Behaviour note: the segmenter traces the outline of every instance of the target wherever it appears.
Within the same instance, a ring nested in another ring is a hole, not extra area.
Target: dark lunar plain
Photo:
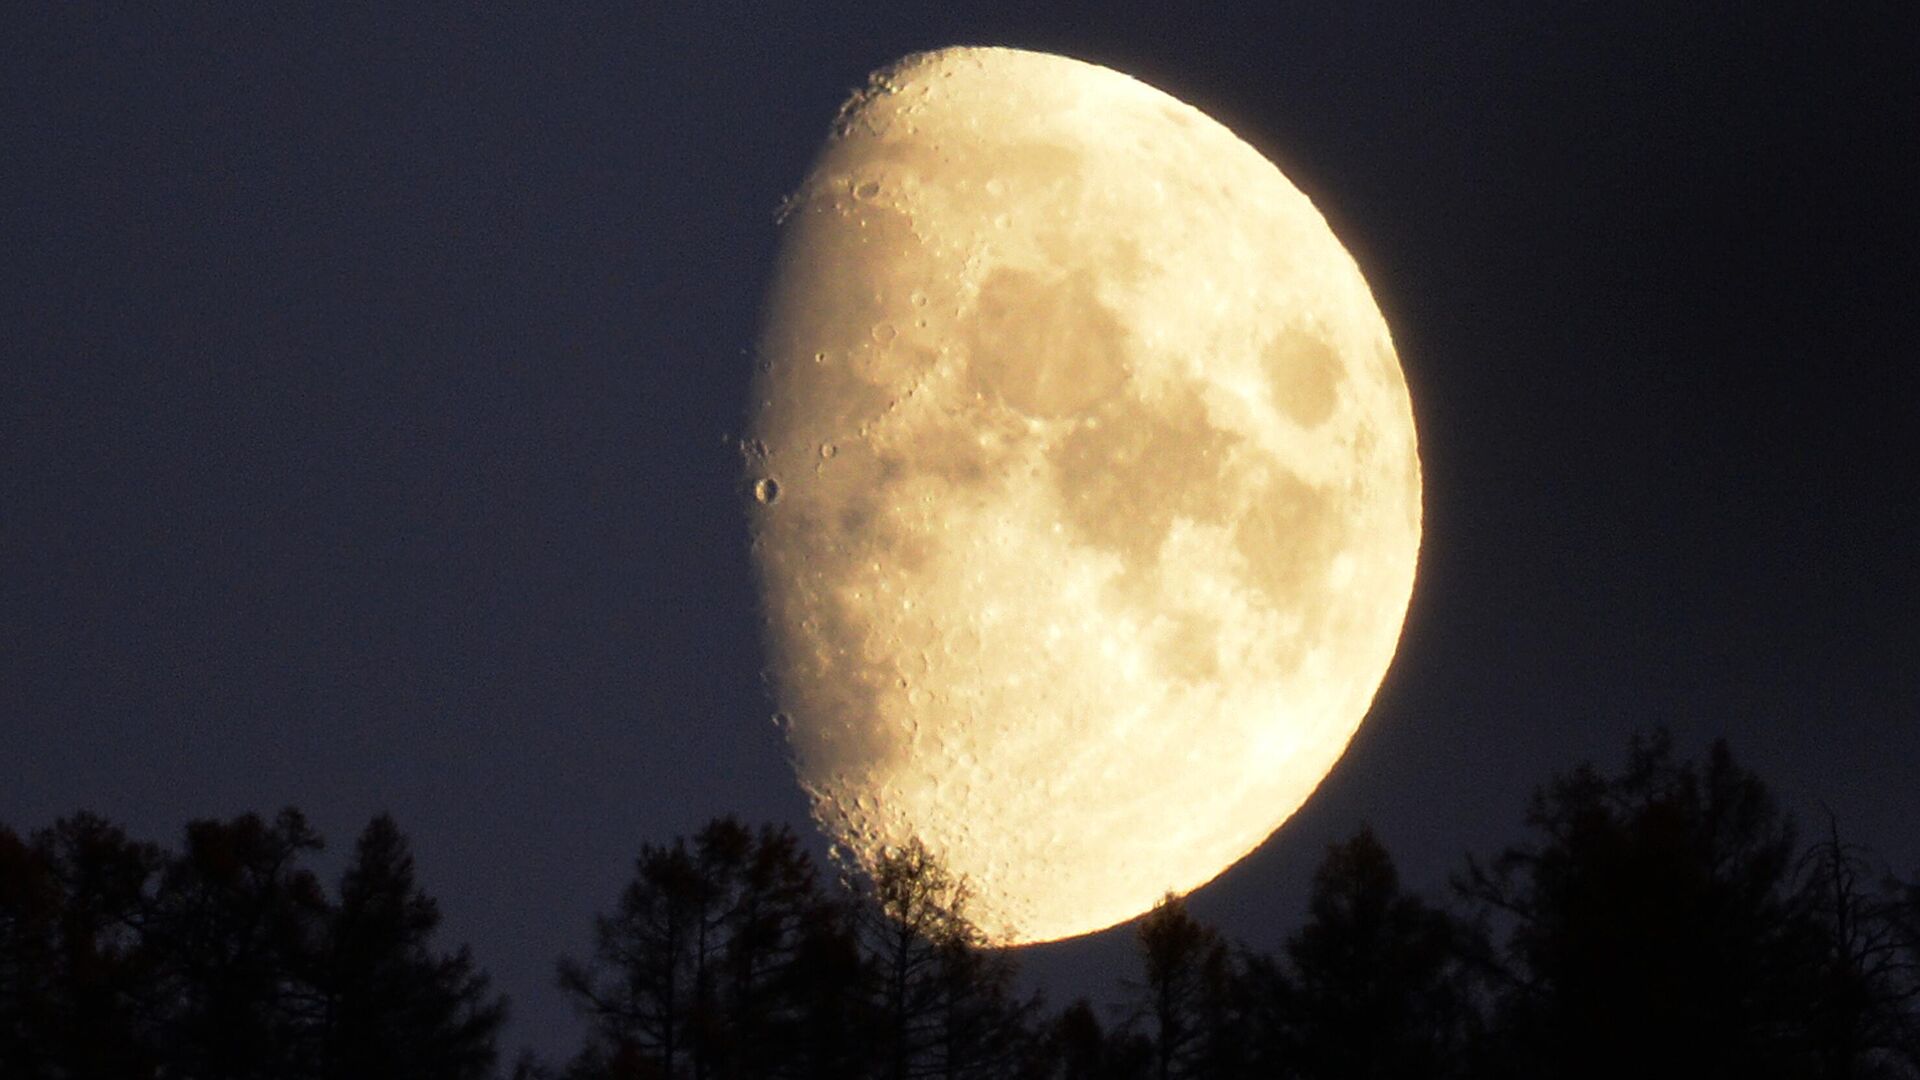
[[[1272,949],[1294,925],[1323,848],[1371,821],[1411,884],[1438,898],[1464,856],[1516,840],[1530,788],[1583,758],[1617,766],[1632,730],[1667,724],[1686,755],[1723,734],[1811,832],[1833,817],[1902,874],[1920,872],[1920,586],[1915,363],[1920,357],[1920,10],[1909,4],[1429,4],[1051,5],[617,4],[584,12],[200,5],[140,11],[90,3],[9,5],[0,23],[0,821],[24,831],[83,807],[172,845],[186,819],[300,805],[331,841],[329,872],[370,815],[389,809],[413,840],[424,885],[515,1007],[503,1047],[569,1053],[579,1029],[552,980],[557,955],[587,952],[592,912],[610,907],[638,849],[726,813],[805,826],[807,811],[768,716],[737,455],[760,294],[772,269],[775,206],[801,180],[837,106],[869,71],[911,51],[954,43],[1050,50],[1124,70],[1207,111],[1273,158],[1318,205],[1365,270],[1395,335],[1414,401],[1426,479],[1424,551],[1401,649],[1368,721],[1320,791],[1274,839],[1193,898],[1192,911],[1245,943]],[[1125,928],[1023,952],[1025,971],[1055,1001],[1110,998],[1134,961]]]

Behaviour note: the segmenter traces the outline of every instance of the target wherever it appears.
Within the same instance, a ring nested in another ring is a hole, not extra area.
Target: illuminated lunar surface
[[[1259,153],[1199,111],[1122,73],[1053,55],[970,47],[914,56],[881,73],[844,108],[809,177],[783,210],[782,246],[760,347],[748,455],[753,540],[777,693],[800,778],[825,829],[862,862],[915,836],[973,887],[971,916],[1001,943],[1049,940],[1102,929],[1206,882],[1256,847],[1304,802],[1351,741],[1393,656],[1412,587],[1420,533],[1420,479],[1410,401],[1389,333],[1358,268],[1306,197]]]

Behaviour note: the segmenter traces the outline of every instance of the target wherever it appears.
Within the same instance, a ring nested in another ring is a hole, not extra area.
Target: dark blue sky
[[[777,203],[800,179],[839,102],[872,69],[915,49],[965,43],[1041,48],[1120,68],[1207,110],[1268,154],[1315,200],[1364,267],[1394,331],[1413,394],[1427,479],[1425,547],[1406,635],[1371,718],[1322,790],[1279,836],[1193,901],[1232,936],[1270,947],[1292,926],[1321,848],[1371,820],[1417,886],[1438,890],[1463,855],[1516,837],[1530,786],[1582,758],[1617,761],[1631,729],[1666,723],[1689,753],[1723,734],[1806,821],[1825,807],[1905,872],[1920,869],[1920,522],[1914,480],[1920,265],[1920,20],[1911,4],[1324,4],[1065,7],[1001,5],[619,4],[591,12],[206,5],[138,11],[85,3],[9,6],[0,34],[0,821],[24,829],[85,806],[170,843],[186,818],[300,804],[340,849],[373,812],[390,809],[413,838],[426,884],[517,1006],[511,1040],[563,1051],[574,1028],[549,978],[556,953],[587,948],[591,912],[611,905],[635,850],[725,812],[805,824],[763,693],[735,450]],[[1124,930],[1033,951],[1028,966],[1056,995],[1108,996],[1129,948]]]

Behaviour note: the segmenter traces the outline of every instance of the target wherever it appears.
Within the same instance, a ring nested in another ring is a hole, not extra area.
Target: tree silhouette
[[[1801,896],[1810,934],[1811,1008],[1806,1018],[1809,1040],[1822,1077],[1845,1080],[1903,1075],[1897,1067],[1917,987],[1901,941],[1898,889],[1875,879],[1865,849],[1841,839],[1836,822],[1829,818],[1827,837],[1803,854],[1804,879]]]
[[[729,817],[709,825],[696,839],[701,863],[718,886],[709,905],[708,926],[722,935],[718,992],[711,987],[704,992],[712,1041],[728,1049],[721,1060],[726,1075],[773,1075],[784,1063],[823,1058],[815,1063],[824,1069],[835,1056],[826,1049],[835,1041],[810,1028],[819,1024],[836,1027],[822,1012],[833,1000],[814,996],[817,965],[831,965],[833,954],[851,955],[845,911],[819,894],[814,868],[790,829],[763,826],[754,834]]]
[[[1307,1078],[1443,1077],[1457,1073],[1473,1017],[1470,993],[1458,961],[1464,931],[1450,915],[1403,891],[1390,857],[1371,829],[1364,827],[1349,840],[1331,847],[1314,877],[1307,923],[1286,943],[1287,966],[1258,980],[1269,988],[1260,1060],[1264,1072]]]
[[[161,971],[145,938],[153,912],[155,883],[162,860],[158,848],[129,840],[122,831],[93,814],[64,819],[24,841],[13,831],[0,827],[0,1077],[136,1076],[149,1074],[158,1066],[155,1026],[161,1009]]]
[[[40,1077],[51,1073],[49,1043],[64,1041],[57,1033],[70,1025],[61,1015],[64,990],[56,962],[61,950],[57,935],[62,898],[53,866],[40,845],[26,843],[13,830],[0,828],[0,1072],[10,1076]]]
[[[488,978],[476,971],[466,946],[444,956],[433,953],[430,940],[441,919],[437,904],[418,888],[407,842],[390,816],[373,818],[359,837],[353,861],[345,872],[315,971],[323,1034],[321,1075],[329,1080],[468,1080],[489,1075],[495,1060],[494,1039],[505,1018],[505,1001],[488,995]]]
[[[584,1075],[633,1076],[675,1076],[687,1047],[694,990],[690,970],[703,901],[698,869],[683,840],[668,847],[644,846],[637,860],[635,878],[625,887],[614,915],[597,918],[595,956],[591,966],[564,959],[560,963],[560,984],[588,1016],[597,1045],[590,1045],[574,1072]]]
[[[1894,1049],[1906,1076],[1920,1076],[1920,1012],[1915,1011],[1920,1002],[1920,874],[1906,881],[1889,878],[1885,886],[1887,903],[1880,909],[1891,929],[1891,937],[1897,951],[1886,973],[1887,982],[1898,1008],[1898,1015],[1892,1020]]]
[[[718,818],[690,837],[643,847],[614,910],[596,919],[593,950],[584,962],[561,958],[559,982],[590,1022],[585,1044],[559,1074],[525,1054],[510,1072],[517,1080],[1006,1078],[1032,1080],[1608,1077],[1622,1073],[1857,1080],[1920,1079],[1920,879],[1894,880],[1830,821],[1823,840],[1801,849],[1765,786],[1717,742],[1700,761],[1677,761],[1668,738],[1637,737],[1615,773],[1584,766],[1550,778],[1529,803],[1526,836],[1488,861],[1470,858],[1453,886],[1469,912],[1456,917],[1403,887],[1387,850],[1368,828],[1331,847],[1313,877],[1307,917],[1275,956],[1232,947],[1169,895],[1134,928],[1142,977],[1126,985],[1120,1023],[1109,1029],[1085,998],[1054,1014],[1016,992],[1015,952],[993,948],[967,917],[968,891],[922,844],[907,843],[829,888],[791,830]],[[384,814],[366,825],[331,896],[304,863],[322,842],[297,810],[257,816],[190,822],[178,852],[135,841],[101,817],[81,813],[24,836],[0,826],[0,1078],[480,1080],[493,1074],[505,1008],[466,949],[437,950],[438,907],[419,885],[405,835]]]
[[[986,947],[964,916],[965,884],[952,880],[918,844],[891,853],[846,897],[823,895],[812,863],[786,828],[751,831],[732,819],[719,819],[689,839],[644,847],[615,912],[596,920],[596,950],[588,962],[562,959],[559,982],[588,1018],[592,1030],[566,1075],[583,1080],[601,1077],[1003,1077],[1030,1069],[1039,1052],[1025,1021],[1036,1005],[1013,998],[1011,961]]]
[[[1145,979],[1136,985],[1130,1022],[1146,1026],[1155,1077],[1159,1080],[1230,1075],[1239,1054],[1234,998],[1238,981],[1231,954],[1216,931],[1192,918],[1181,898],[1169,892],[1139,924],[1136,937]]]
[[[562,959],[559,983],[591,1020],[591,1037],[570,1075],[723,1077],[831,1070],[849,1019],[822,1014],[845,994],[811,995],[814,978],[858,978],[858,965],[844,966],[853,951],[845,914],[819,895],[811,862],[789,829],[764,827],[755,833],[729,817],[710,822],[693,840],[643,848],[615,912],[596,921],[596,952],[588,963]]]
[[[888,1080],[916,1077],[994,1077],[1015,1075],[1034,1051],[1025,1022],[1035,1003],[1015,1001],[1012,990],[1014,970],[1004,953],[988,950],[980,931],[966,918],[968,884],[949,875],[918,840],[884,854],[863,884],[857,922],[875,986],[870,1033],[878,1051],[874,1059]]]
[[[1054,1020],[1050,1029],[1046,1075],[1065,1080],[1144,1080],[1152,1075],[1155,1064],[1152,1045],[1147,1038],[1124,1027],[1116,1031],[1108,1031],[1101,1023],[1091,1004],[1084,998],[1071,1003]]]
[[[1612,1077],[1656,1063],[1672,1075],[1761,1077],[1797,1074],[1807,1066],[1797,1030],[1808,1009],[1799,951],[1804,941],[1791,888],[1792,833],[1760,780],[1735,764],[1724,743],[1714,743],[1703,766],[1674,762],[1668,737],[1634,738],[1622,772],[1605,777],[1587,765],[1555,778],[1535,795],[1527,819],[1535,838],[1505,850],[1489,865],[1471,859],[1457,886],[1490,924],[1507,929],[1505,950],[1483,956],[1498,988],[1498,1067],[1525,1076]]]
[[[843,903],[827,901],[812,908],[796,929],[793,958],[778,984],[782,997],[795,1003],[785,1042],[773,1044],[765,1056],[768,1076],[831,1080],[864,1076],[871,1047],[866,1037],[871,1008],[867,995],[871,982],[868,965],[859,948],[851,907]]]
[[[163,954],[173,1001],[165,1054],[171,1070],[211,1080],[315,1074],[321,1049],[310,976],[329,910],[322,885],[298,861],[323,843],[298,811],[288,808],[270,824],[250,813],[225,822],[206,820],[189,823],[184,851],[166,865],[150,940]]]
[[[0,1076],[31,1078],[254,1078],[278,1080],[408,1077],[462,1080],[490,1075],[504,1003],[489,997],[465,950],[437,957],[427,941],[439,919],[433,902],[416,887],[404,839],[389,818],[376,818],[363,836],[336,906],[300,860],[322,843],[298,811],[288,809],[268,823],[257,815],[189,823],[184,850],[176,854],[129,840],[119,829],[91,814],[64,819],[26,841],[0,827]]]

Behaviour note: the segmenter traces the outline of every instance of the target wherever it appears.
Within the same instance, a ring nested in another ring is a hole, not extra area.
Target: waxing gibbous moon
[[[1103,929],[1207,882],[1261,843],[1305,801],[1351,741],[1392,659],[1409,600],[1420,537],[1420,476],[1409,396],[1386,325],[1356,264],[1306,197],[1258,152],[1200,111],[1116,71],[1058,56],[1000,48],[958,48],[912,56],[879,74],[843,108],[811,172],[783,209],[781,247],[759,349],[748,444],[751,526],[775,690],[800,778],[824,829],[863,864],[915,838],[971,885],[969,915],[999,943],[1045,941]]]

